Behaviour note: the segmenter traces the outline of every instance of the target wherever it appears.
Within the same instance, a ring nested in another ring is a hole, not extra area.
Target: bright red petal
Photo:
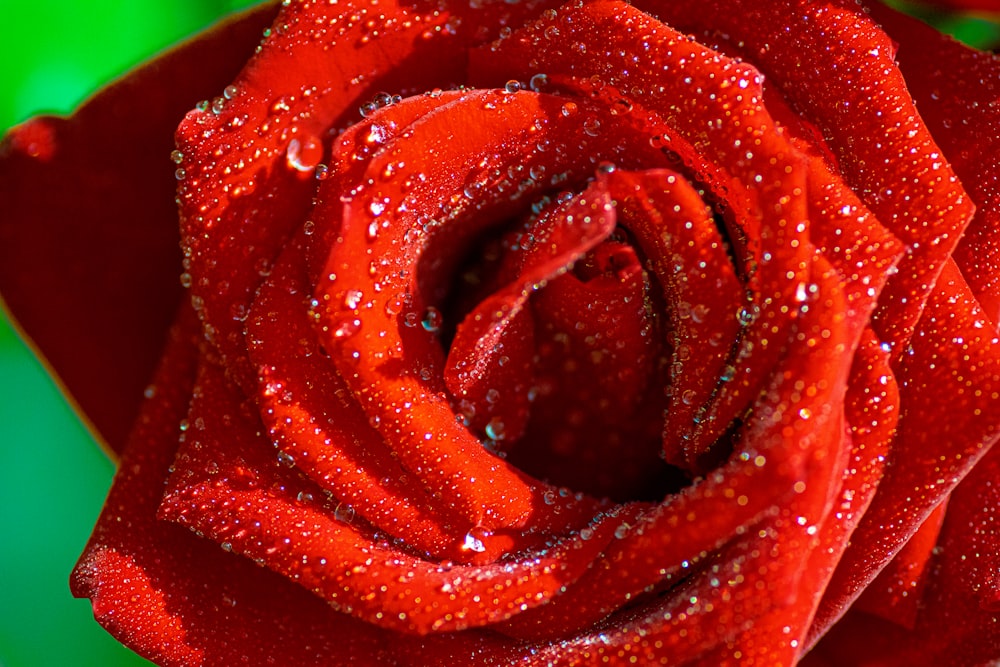
[[[983,308],[985,314],[995,325],[1000,323],[1000,131],[1000,104],[1000,56],[966,47],[922,23],[881,6],[873,7],[873,15],[899,44],[897,60],[922,117],[977,207],[976,214],[955,252],[955,259]],[[979,5],[1000,7],[996,0],[988,0]]]

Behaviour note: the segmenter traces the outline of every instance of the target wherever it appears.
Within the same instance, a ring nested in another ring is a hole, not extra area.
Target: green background
[[[89,534],[111,481],[112,467],[81,426],[35,359],[0,315],[0,667],[108,667],[149,664],[118,644],[93,621],[88,602],[70,598],[67,577]],[[230,11],[255,3],[250,0],[106,0],[94,2],[39,0],[32,2],[0,0],[0,14],[5,28],[0,44],[0,130],[40,112],[68,112],[100,85],[172,43],[203,28]],[[963,39],[979,44],[997,43],[998,26],[980,20],[945,25],[962,32]]]
[[[93,621],[89,601],[72,599],[68,589],[68,576],[94,524],[111,480],[113,467],[89,437],[31,353],[22,345],[6,320],[0,317],[0,667],[113,667],[151,664],[124,648]],[[0,0],[3,31],[0,41],[0,131],[39,112],[68,112],[104,83],[175,42],[198,31],[233,10],[255,3],[251,0],[34,0]]]

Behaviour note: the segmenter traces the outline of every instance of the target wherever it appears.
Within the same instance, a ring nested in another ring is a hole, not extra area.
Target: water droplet
[[[587,118],[583,124],[583,131],[589,136],[594,137],[598,135],[600,130],[601,124],[599,120],[595,118]]]
[[[184,155],[182,151],[178,150],[172,151],[170,156],[172,161],[176,164],[180,164],[184,159]]]
[[[751,304],[747,306],[741,307],[737,314],[737,320],[741,326],[748,326],[754,322],[758,317],[760,308],[757,304]]]
[[[344,298],[344,305],[351,310],[357,309],[360,304],[364,294],[359,290],[353,289],[346,292]]]
[[[692,307],[690,312],[691,318],[695,323],[702,323],[707,315],[709,308],[704,304],[697,304]]]
[[[423,319],[421,321],[421,325],[426,331],[433,332],[439,331],[443,320],[443,317],[441,313],[437,308],[430,306],[425,311]]]
[[[237,96],[239,90],[237,86],[233,85],[229,85],[224,89],[223,93],[225,100],[230,100]]]
[[[518,93],[521,89],[521,84],[516,80],[510,80],[506,82],[504,89],[506,93]]]
[[[492,533],[481,527],[476,527],[467,533],[464,539],[461,547],[463,551],[470,551],[478,553],[486,552],[486,548],[482,541]]]
[[[549,80],[548,76],[543,73],[538,73],[531,77],[529,81],[529,86],[532,91],[539,92],[543,89],[548,86]]]
[[[334,513],[334,518],[338,521],[349,524],[352,522],[355,516],[355,510],[351,505],[341,502],[336,506]]]
[[[487,437],[495,441],[505,439],[505,426],[503,420],[498,417],[493,417],[487,424],[485,428],[485,433]]]
[[[289,168],[302,172],[314,170],[321,161],[323,152],[320,140],[313,136],[290,139],[286,149],[286,163]]]
[[[293,467],[295,463],[293,459],[295,458],[283,451],[279,450],[277,456],[279,463],[289,468]]]
[[[612,115],[625,115],[631,112],[633,108],[633,105],[631,101],[625,98],[618,98],[612,103],[610,111],[611,111]]]
[[[336,327],[333,332],[333,336],[337,339],[345,339],[353,336],[360,331],[362,324],[361,320],[356,318],[350,318],[342,321]]]
[[[385,313],[389,316],[394,316],[402,312],[405,305],[405,298],[401,295],[397,295],[388,299],[385,304]]]

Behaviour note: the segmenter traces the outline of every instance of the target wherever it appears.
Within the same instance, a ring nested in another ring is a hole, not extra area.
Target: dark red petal
[[[791,664],[807,648],[806,639],[810,621],[828,580],[854,529],[875,492],[895,426],[899,399],[888,366],[888,356],[879,346],[877,339],[870,330],[865,333],[854,361],[843,412],[850,427],[839,453],[849,455],[848,459],[835,462],[829,471],[842,476],[832,488],[837,490],[832,505],[810,491],[811,481],[806,483],[805,494],[794,498],[782,514],[786,518],[816,516],[817,511],[822,518],[799,533],[799,549],[808,550],[808,556],[801,564],[802,575],[797,581],[798,595],[793,605],[777,607],[756,621],[729,644],[702,658],[705,664]],[[781,541],[795,549],[795,542],[788,544],[787,533],[801,523],[797,520],[788,522]]]
[[[889,563],[866,588],[852,608],[892,621],[908,629],[913,629],[922,595],[930,573],[929,563],[938,540],[948,503],[947,498],[939,504]]]
[[[670,325],[672,354],[670,373],[670,401],[663,428],[663,448],[666,460],[686,469],[706,472],[698,461],[719,434],[699,427],[705,407],[711,404],[739,331],[736,315],[744,299],[744,294],[710,210],[696,191],[680,175],[668,172],[649,172],[640,175],[615,174],[615,197],[623,211],[626,225],[635,236],[660,284]]]
[[[163,56],[105,89],[68,118],[38,118],[10,131],[0,148],[0,284],[6,307],[61,380],[101,439],[113,450],[120,451],[139,408],[142,392],[152,373],[180,295],[180,262],[174,194],[176,165],[170,161],[175,125],[198,99],[222,87],[238,71],[275,13],[272,3],[230,21]]]
[[[666,357],[662,353],[662,340],[647,308],[647,282],[633,247],[607,240],[574,267],[573,271],[555,278],[532,299],[531,308],[536,324],[535,393],[530,424],[524,438],[511,448],[509,461],[551,483],[622,502],[632,500],[659,500],[681,485],[681,474],[672,474],[659,458],[664,397]],[[600,267],[601,258],[615,260],[607,269]]]
[[[970,665],[994,665],[1000,657],[1000,615],[996,606],[997,592],[997,480],[1000,473],[1000,449],[993,448],[953,491],[944,524],[930,564],[930,576],[920,600],[913,630],[852,609],[816,647],[804,665],[858,665],[862,667],[908,667],[912,665],[963,667]]]
[[[323,352],[308,314],[309,289],[301,235],[285,248],[254,302],[247,323],[249,352],[261,385],[254,398],[269,435],[284,456],[340,502],[377,527],[393,535],[399,535],[408,546],[446,558],[461,558],[453,550],[462,543],[466,529],[446,504],[435,501],[391,456],[388,449]],[[271,451],[270,442],[261,438],[258,445]]]
[[[651,664],[668,659],[673,663],[694,659],[741,636],[744,648],[782,649],[764,664],[788,664],[799,649],[788,641],[804,635],[807,619],[823,587],[809,578],[823,578],[824,570],[808,574],[805,564],[822,542],[812,535],[841,484],[840,474],[850,441],[845,435],[843,404],[848,380],[848,364],[853,357],[857,323],[844,320],[834,324],[825,320],[828,309],[843,308],[844,294],[830,265],[817,258],[813,278],[825,307],[808,308],[795,323],[801,345],[793,346],[777,368],[766,394],[757,403],[736,452],[728,463],[641,517],[639,523],[625,528],[595,567],[556,602],[513,619],[505,631],[520,635],[574,631],[584,633],[546,647],[541,656],[571,663],[584,657],[634,657]],[[753,634],[754,624],[771,610],[797,620],[786,636],[768,630]],[[616,613],[596,630],[588,626],[635,597],[637,608]],[[646,585],[677,585],[651,600],[638,594]],[[572,615],[559,614],[568,607],[575,611]]]
[[[520,438],[527,420],[533,349],[525,343],[535,341],[532,321],[524,307],[532,293],[545,287],[548,282],[571,267],[576,261],[610,235],[615,227],[615,214],[605,182],[599,180],[575,197],[546,211],[544,216],[529,228],[530,246],[521,252],[523,257],[516,280],[484,299],[463,319],[450,346],[444,378],[451,394],[474,410],[470,420],[474,433],[480,428],[489,429],[487,436],[495,440]],[[510,364],[511,353],[518,362]]]

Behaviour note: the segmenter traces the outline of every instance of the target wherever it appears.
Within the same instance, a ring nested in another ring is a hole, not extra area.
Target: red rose
[[[1000,659],[997,520],[1000,417],[1000,261],[1000,63],[883,9],[872,20],[852,2],[758,1],[399,4],[286,3],[249,13],[114,85],[67,121],[38,118],[7,135],[0,168],[0,280],[7,303],[122,460],[107,506],[71,582],[114,636],[159,664],[769,664],[975,665]],[[194,96],[209,97],[183,119],[170,165],[171,127]],[[176,257],[176,184],[183,258]],[[262,45],[235,76],[267,24]]]

